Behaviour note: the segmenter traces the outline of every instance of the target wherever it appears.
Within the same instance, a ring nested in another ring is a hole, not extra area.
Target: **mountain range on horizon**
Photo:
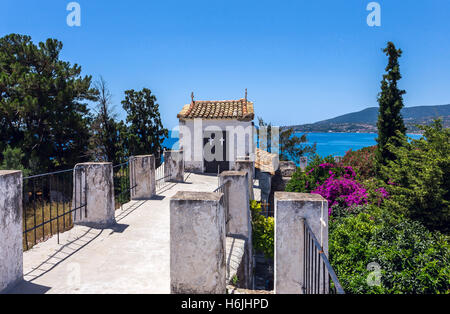
[[[370,107],[360,111],[346,114],[329,119],[324,120],[309,124],[294,125],[282,127],[285,128],[292,128],[297,132],[334,132],[363,133],[377,133],[378,107]],[[438,118],[442,118],[443,126],[447,128],[450,127],[450,104],[445,105],[421,106],[410,107],[406,107],[402,109],[401,113],[409,133],[420,133],[420,129],[418,129],[416,125],[430,124],[434,120]]]

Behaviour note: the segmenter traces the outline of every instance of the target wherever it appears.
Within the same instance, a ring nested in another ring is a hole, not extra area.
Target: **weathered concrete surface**
[[[102,228],[115,223],[115,212],[114,193],[113,172],[112,163],[108,162],[96,163],[78,163],[74,169],[74,173],[73,177],[74,183],[77,187],[76,191],[74,187],[73,198],[73,203],[72,208],[78,207],[84,204],[88,207],[86,209],[87,215],[85,215],[85,209],[81,207],[81,216],[79,209],[73,212],[74,223],[91,227]]]
[[[223,194],[210,192],[183,192],[176,193],[171,199],[170,204],[170,276],[172,293],[206,293],[221,294],[226,292],[225,231],[225,215],[223,207]]]
[[[123,210],[115,211],[117,224],[105,229],[94,229],[83,226],[76,226],[71,230],[60,235],[60,244],[56,244],[58,239],[54,236],[45,242],[39,243],[30,250],[24,253],[24,281],[11,290],[11,293],[48,293],[52,294],[73,293],[121,293],[170,293],[170,213],[169,209],[170,197],[180,190],[191,191],[212,191],[217,185],[217,177],[191,174],[185,184],[173,183],[161,190],[153,200],[133,201],[123,206]]]
[[[315,194],[280,192],[275,192],[275,278],[274,283],[275,293],[283,294],[288,293],[294,294],[303,293],[303,264],[304,234],[302,219],[305,219],[319,242],[323,241],[323,247],[324,251],[328,256],[328,203],[322,196]],[[326,226],[321,226],[321,218],[325,222]]]
[[[248,185],[250,200],[254,200],[253,186],[254,172],[255,172],[254,161],[246,160],[237,160],[234,165],[234,170],[239,171],[244,171],[248,173]]]
[[[226,184],[227,195],[225,195],[228,209],[227,216],[227,234],[239,235],[247,238],[251,238],[251,218],[249,203],[248,173],[244,171],[225,171],[220,174],[219,181],[219,185]]]
[[[227,236],[226,239],[226,258],[227,284],[233,284],[233,278],[236,277],[238,281],[237,286],[241,287],[246,286],[245,281],[245,277],[244,270],[245,272],[244,257],[246,249],[246,243],[245,239],[235,237]]]
[[[179,182],[183,182],[184,178],[184,169],[183,150],[173,150],[171,151],[164,151],[164,172],[165,176],[170,175],[164,180],[166,181]]]
[[[23,272],[22,241],[23,211],[22,206],[22,172],[18,171],[0,170],[0,293],[6,291],[22,279]]]
[[[244,239],[246,243],[246,251],[243,276],[241,279],[243,280],[242,285],[248,288],[252,286],[253,253],[252,244],[252,236],[251,215],[249,201],[248,176],[248,172],[244,171],[225,171],[220,174],[220,184],[226,184],[226,202],[228,210],[226,217],[227,217],[227,236],[236,236]]]
[[[140,156],[135,156],[131,158],[130,163],[130,187],[134,187],[131,191],[133,201],[134,200],[142,200],[151,199],[156,193],[155,161],[154,155],[144,155]]]
[[[260,200],[263,202],[268,203],[269,201],[270,194],[271,190],[271,186],[272,176],[269,172],[258,172],[258,177],[260,193]]]

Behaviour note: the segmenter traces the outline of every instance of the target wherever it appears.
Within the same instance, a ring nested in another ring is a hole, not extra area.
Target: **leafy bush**
[[[250,204],[252,215],[252,236],[253,247],[258,251],[263,252],[266,258],[274,258],[274,218],[261,215],[261,204],[257,202],[252,200]]]
[[[4,150],[2,154],[3,156],[3,161],[0,165],[0,169],[3,170],[22,170],[24,178],[30,174],[30,170],[25,168],[22,164],[22,158],[24,158],[24,154],[20,148],[13,148],[9,146],[7,146],[5,150]]]
[[[345,166],[340,163],[335,163],[331,156],[324,158],[317,157],[309,167],[304,172],[297,170],[288,184],[285,191],[294,192],[309,192],[323,196],[328,201],[330,214],[333,206],[340,205],[351,207],[366,204],[369,202],[379,204],[389,195],[379,180],[368,181],[368,186],[355,180],[358,176],[352,166]]]
[[[402,147],[398,148],[391,146],[391,151],[396,157],[395,161],[390,161],[387,166],[381,168],[381,176],[387,183],[387,191],[391,196],[385,203],[386,207],[396,211],[421,222],[431,230],[438,230],[448,234],[450,225],[450,129],[444,129],[440,121],[436,121],[432,126],[419,127],[424,130],[424,137],[419,140],[414,140],[409,143],[405,139]]]
[[[372,146],[370,147],[366,147],[356,151],[349,150],[342,159],[341,164],[344,166],[351,166],[357,173],[359,179],[363,180],[371,178],[375,176],[375,166],[374,168],[376,146]]]
[[[343,214],[342,209],[336,209],[333,213],[341,213],[336,219],[333,215],[330,219],[329,249],[330,261],[346,293],[450,293],[450,252],[447,238],[439,233],[433,234],[419,223],[399,216],[394,216],[390,213],[375,206],[365,206],[359,208],[352,213]],[[380,266],[381,285],[369,285],[367,279],[374,269],[370,269],[369,264],[375,262]]]
[[[294,173],[291,179],[288,183],[286,187],[286,191],[291,192],[309,192],[315,189],[322,184],[330,177],[330,171],[339,177],[344,174],[348,175],[353,176],[355,175],[352,169],[349,168],[346,170],[342,167],[335,165],[334,158],[330,156],[323,158],[319,156],[315,156],[313,160],[306,168],[304,172],[299,168]]]

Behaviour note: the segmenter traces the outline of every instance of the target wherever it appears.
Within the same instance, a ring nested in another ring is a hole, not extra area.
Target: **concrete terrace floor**
[[[218,178],[213,176],[194,174],[186,174],[186,183],[169,183],[158,191],[155,199],[143,201],[132,201],[116,211],[116,218],[117,224],[107,229],[95,229],[82,226],[76,226],[72,229],[60,235],[60,244],[56,243],[58,237],[54,236],[45,242],[40,243],[24,254],[24,280],[12,289],[9,293],[51,293],[55,294],[70,293],[170,293],[170,219],[169,204],[170,198],[178,191],[204,191],[211,192],[218,186]]]

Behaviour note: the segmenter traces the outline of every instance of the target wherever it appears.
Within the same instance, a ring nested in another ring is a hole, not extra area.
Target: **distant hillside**
[[[378,115],[378,107],[371,107],[361,111],[347,114],[330,119],[321,121],[311,124],[307,124],[291,126],[295,131],[302,132],[377,132],[377,128],[376,126]],[[420,131],[414,126],[417,124],[428,124],[438,117],[442,118],[445,127],[450,127],[450,104],[446,105],[430,106],[422,106],[403,108],[401,113],[409,132],[416,132]]]

